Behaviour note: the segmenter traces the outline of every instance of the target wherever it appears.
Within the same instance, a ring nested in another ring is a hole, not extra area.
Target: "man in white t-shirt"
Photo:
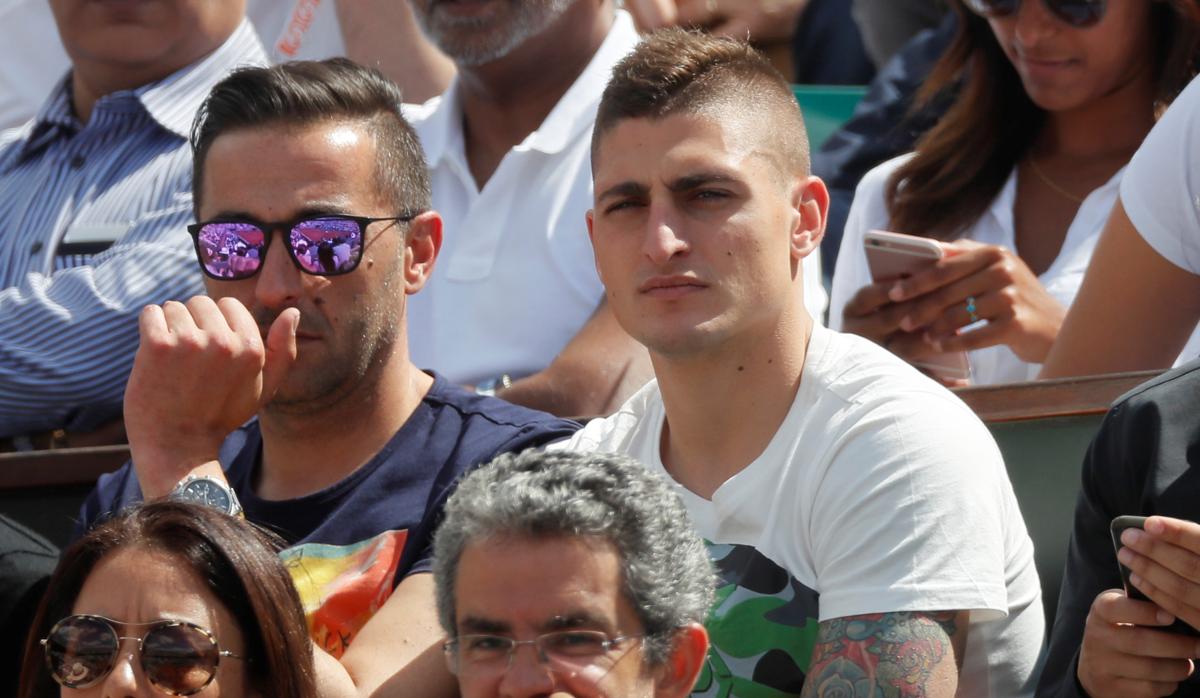
[[[615,9],[613,0],[488,0],[473,4],[412,0],[417,19],[434,43],[455,61],[459,76],[443,96],[405,111],[421,138],[431,170],[434,207],[444,216],[446,234],[438,265],[422,295],[408,306],[412,357],[418,365],[434,368],[456,382],[478,386],[511,401],[566,415],[607,414],[651,376],[644,350],[621,329],[603,300],[586,235],[584,215],[592,200],[589,148],[591,129],[601,93],[614,64],[636,46],[639,38],[629,13]],[[823,311],[824,296],[818,268],[809,300]]]
[[[804,305],[802,260],[817,251],[829,198],[822,181],[810,175],[802,122],[785,81],[746,45],[673,30],[651,36],[617,66],[600,104],[592,145],[596,196],[587,221],[606,298],[622,326],[649,349],[657,378],[609,418],[595,421],[561,447],[631,454],[674,483],[716,560],[723,583],[708,628],[714,646],[695,692],[706,695],[820,695],[828,693],[1012,698],[1030,694],[1045,623],[1031,544],[997,448],[982,423],[954,396],[871,342],[825,329],[812,320]]]

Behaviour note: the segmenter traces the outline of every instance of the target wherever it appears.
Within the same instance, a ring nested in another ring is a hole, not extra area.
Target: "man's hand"
[[[242,304],[231,298],[214,299],[197,295],[184,304],[173,301],[144,308],[139,318],[140,342],[124,398],[125,424],[134,466],[146,500],[164,496],[185,476],[204,465],[210,471],[225,437],[249,418],[274,394],[296,355],[296,331],[300,311],[285,309],[270,327],[265,348],[258,324]]]
[[[1170,614],[1151,603],[1128,598],[1122,590],[1108,590],[1100,594],[1093,603],[1087,616],[1076,677],[1091,698],[1135,698],[1170,695],[1176,691],[1178,684],[1192,673],[1194,666],[1190,658],[1196,657],[1200,650],[1196,639],[1151,628],[1170,624],[1175,620]]]
[[[1146,519],[1144,530],[1128,529],[1121,536],[1122,549],[1118,553],[1118,560],[1132,571],[1131,582],[1159,607],[1195,628],[1200,629],[1200,523],[1158,516],[1153,516]],[[1193,652],[1190,657],[1200,656],[1200,652]]]

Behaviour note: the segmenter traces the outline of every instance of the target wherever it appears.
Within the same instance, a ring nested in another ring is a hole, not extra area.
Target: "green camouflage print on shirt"
[[[716,565],[721,582],[714,606],[706,623],[711,643],[709,653],[692,695],[719,698],[783,698],[800,695],[818,630],[819,594],[794,580],[786,571],[750,546],[717,544],[706,541],[710,556]]]

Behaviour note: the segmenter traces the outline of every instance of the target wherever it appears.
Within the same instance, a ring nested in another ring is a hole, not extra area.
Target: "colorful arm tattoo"
[[[958,611],[924,613],[902,612],[871,614],[833,619],[821,623],[802,695],[806,698],[931,698],[954,695],[957,669],[953,639],[959,633],[965,633],[966,613],[960,620]]]

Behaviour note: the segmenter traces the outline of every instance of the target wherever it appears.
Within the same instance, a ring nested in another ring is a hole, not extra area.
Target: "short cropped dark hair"
[[[809,171],[808,141],[799,108],[788,83],[763,55],[744,41],[716,37],[700,32],[671,28],[655,32],[644,38],[635,50],[617,64],[600,102],[592,137],[592,160],[596,162],[601,138],[621,120],[642,118],[656,120],[677,114],[695,114],[714,109],[726,109],[766,118],[759,128],[790,173],[807,175]]]
[[[400,89],[377,70],[364,67],[342,57],[320,61],[296,61],[270,67],[247,67],[236,70],[215,86],[199,110],[192,127],[193,169],[193,206],[198,215],[202,194],[205,159],[214,141],[220,136],[231,131],[269,126],[306,126],[340,120],[364,122],[376,143],[376,173],[378,192],[395,205],[397,211],[428,209],[431,205],[429,174],[417,135],[401,113],[402,95]]]

